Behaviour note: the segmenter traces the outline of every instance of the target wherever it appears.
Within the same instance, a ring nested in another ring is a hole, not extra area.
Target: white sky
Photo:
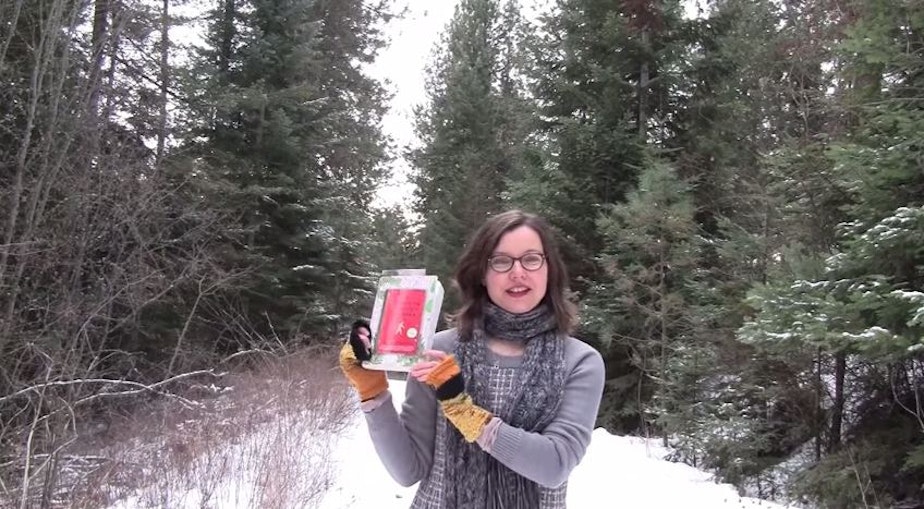
[[[406,9],[404,15],[391,21],[385,29],[387,46],[381,50],[378,59],[369,69],[370,75],[383,82],[385,87],[394,95],[389,105],[390,109],[383,119],[383,131],[392,138],[397,152],[392,181],[377,192],[377,205],[390,205],[399,203],[410,205],[413,187],[407,180],[408,165],[400,156],[405,147],[416,141],[413,131],[413,108],[425,102],[425,70],[442,33],[451,18],[458,0],[394,0],[393,12],[400,13]]]

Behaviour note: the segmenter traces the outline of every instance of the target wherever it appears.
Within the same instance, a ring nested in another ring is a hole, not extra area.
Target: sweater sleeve
[[[389,393],[387,401],[364,413],[371,438],[378,455],[386,469],[397,482],[404,486],[410,486],[419,481],[429,474],[433,462],[437,417],[437,401],[433,390],[410,376],[407,378],[405,398],[400,414],[396,410]],[[453,330],[447,330],[434,335],[432,348],[448,352],[453,350],[457,335]]]
[[[432,467],[437,410],[435,395],[416,379],[408,378],[406,385],[406,396],[399,416],[389,394],[387,402],[364,414],[375,450],[386,469],[397,482],[403,486],[410,486],[424,478]]]
[[[582,459],[590,442],[601,400],[605,377],[603,361],[599,353],[581,342],[577,361],[566,379],[562,402],[554,419],[542,432],[531,432],[500,422],[488,452],[504,465],[523,476],[543,486],[551,488],[559,486],[567,480],[572,470]]]

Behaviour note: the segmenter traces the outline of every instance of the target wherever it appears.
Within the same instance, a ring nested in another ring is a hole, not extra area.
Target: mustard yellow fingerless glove
[[[340,352],[339,359],[339,365],[344,374],[359,395],[361,401],[366,401],[374,398],[387,390],[388,386],[387,378],[384,371],[370,370],[363,368],[361,364],[357,359],[353,348],[349,343],[345,343]]]
[[[484,428],[493,416],[490,412],[475,404],[470,395],[465,392],[464,379],[454,356],[447,356],[427,375],[425,382],[436,390],[436,395],[446,417],[460,432],[466,441],[470,443],[475,441],[481,434]]]

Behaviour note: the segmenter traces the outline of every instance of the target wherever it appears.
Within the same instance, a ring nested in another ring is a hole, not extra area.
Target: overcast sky
[[[396,146],[400,149],[416,141],[413,131],[413,107],[425,103],[425,69],[431,60],[434,49],[451,18],[458,0],[394,0],[393,11],[399,13],[406,9],[404,16],[391,22],[386,29],[388,44],[381,52],[375,64],[370,69],[371,75],[386,82],[385,86],[394,93],[389,112],[383,119],[383,131],[393,138]],[[378,203],[384,205],[399,203],[409,204],[413,187],[406,180],[408,164],[399,158],[394,165],[394,177],[390,184],[378,191]],[[537,6],[547,4],[549,0],[519,0],[526,18],[531,18]]]
[[[399,150],[415,141],[413,130],[413,107],[425,102],[425,68],[430,61],[433,50],[453,13],[458,0],[395,0],[393,11],[398,12],[407,9],[403,17],[394,19],[385,27],[388,46],[382,49],[375,64],[370,67],[370,74],[383,82],[388,90],[394,94],[390,104],[390,109],[383,119],[383,129],[386,135],[391,136]],[[378,203],[385,204],[403,203],[409,205],[412,189],[406,178],[407,164],[400,159],[396,162],[393,181],[378,192]]]

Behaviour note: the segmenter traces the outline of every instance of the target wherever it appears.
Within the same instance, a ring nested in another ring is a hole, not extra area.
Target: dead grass
[[[313,350],[282,357],[267,356],[249,368],[226,376],[222,387],[214,387],[214,396],[194,398],[202,407],[190,409],[173,402],[160,403],[143,409],[126,419],[111,425],[103,438],[106,445],[96,452],[84,447],[83,456],[98,458],[92,472],[73,487],[68,507],[90,507],[161,508],[184,507],[218,508],[231,506],[267,509],[305,508],[315,506],[332,481],[331,458],[333,438],[343,432],[355,414],[355,404],[342,376],[335,366],[333,352]]]

